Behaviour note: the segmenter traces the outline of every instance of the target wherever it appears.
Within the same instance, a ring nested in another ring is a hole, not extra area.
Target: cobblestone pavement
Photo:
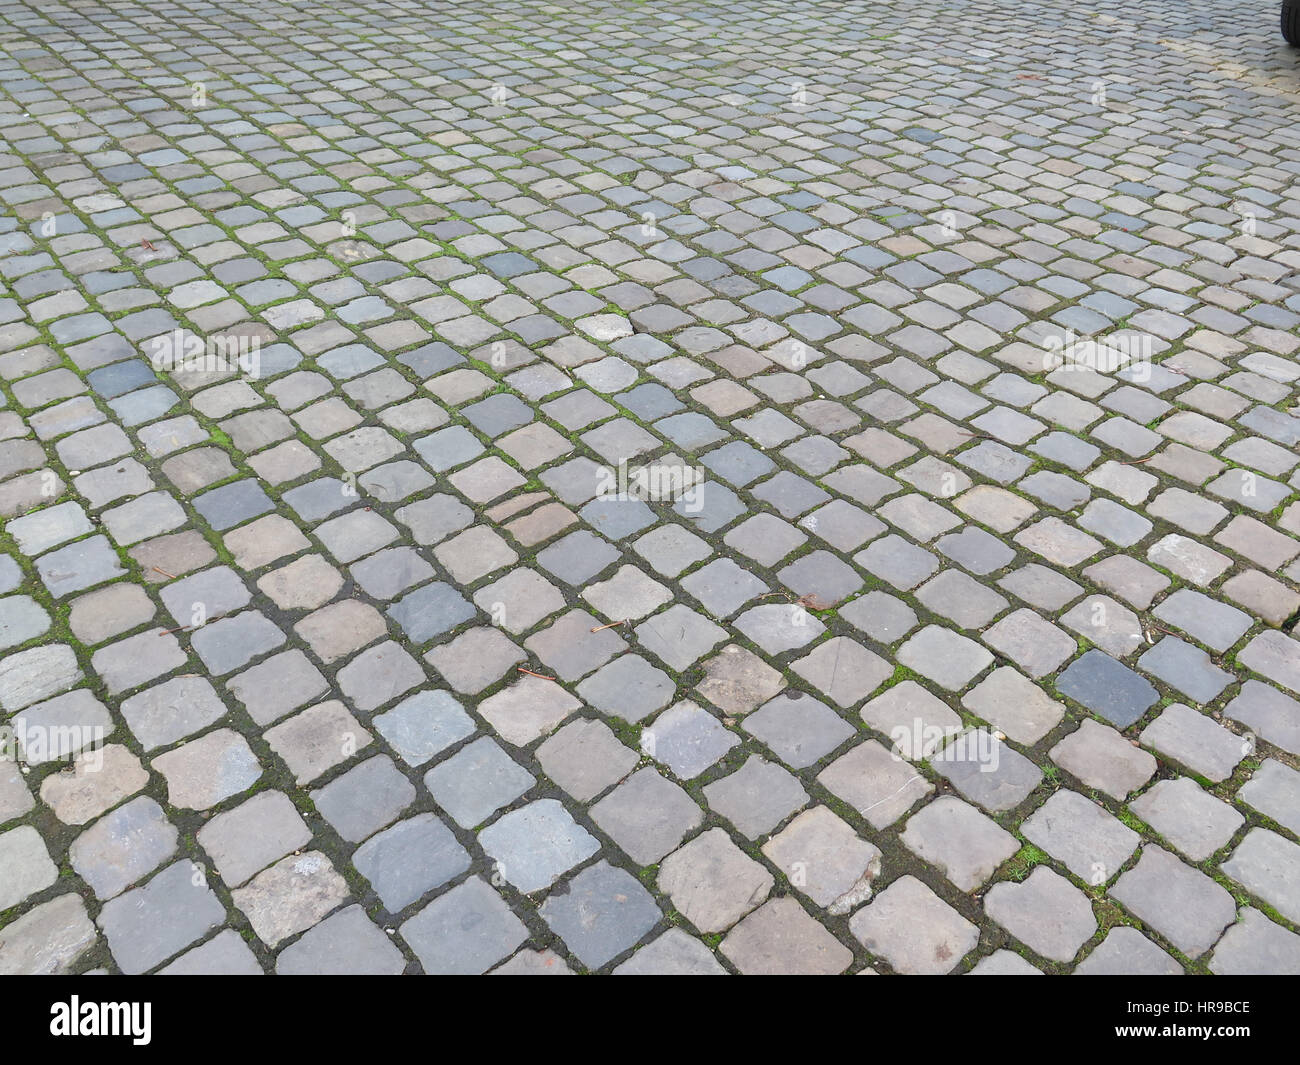
[[[1280,41],[1274,2],[986,3],[520,3],[516,4],[0,2],[0,736],[0,972],[1230,973],[1300,971],[1300,59]]]

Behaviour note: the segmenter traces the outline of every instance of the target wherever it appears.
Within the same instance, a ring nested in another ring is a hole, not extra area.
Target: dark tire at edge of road
[[[1283,0],[1281,11],[1281,27],[1283,36],[1287,43],[1296,47],[1300,47],[1300,0]]]

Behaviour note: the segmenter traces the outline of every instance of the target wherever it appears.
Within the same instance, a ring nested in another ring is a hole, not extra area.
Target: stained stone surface
[[[939,975],[952,971],[975,946],[979,936],[979,930],[944,902],[920,880],[908,875],[894,882],[866,906],[856,912],[850,922],[852,933],[869,951],[885,960],[899,973]]]
[[[1098,927],[1087,896],[1063,877],[1041,865],[1022,883],[998,883],[990,889],[985,899],[985,910],[988,915],[1038,954],[1057,962],[1071,962],[1081,945],[1089,939]]]
[[[355,0],[336,10],[255,0],[194,22],[119,2],[55,6],[16,0],[0,22],[0,973],[1296,973],[1300,957],[1300,214],[1295,187],[1300,88],[1275,24],[1239,3],[1101,0],[1087,11],[986,4],[962,44],[916,0],[863,5],[531,0],[486,13],[471,5]],[[169,358],[188,337],[202,358]]]

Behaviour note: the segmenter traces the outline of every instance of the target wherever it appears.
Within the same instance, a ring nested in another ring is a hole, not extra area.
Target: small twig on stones
[[[556,678],[552,676],[547,676],[522,667],[517,667],[519,672],[543,679],[554,681]]]
[[[608,629],[620,626],[625,624],[627,619],[617,621],[590,629],[590,633],[596,633]]]

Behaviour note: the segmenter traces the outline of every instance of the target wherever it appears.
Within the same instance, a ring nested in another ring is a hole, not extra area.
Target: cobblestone
[[[1195,958],[1211,947],[1226,925],[1235,919],[1235,907],[1231,894],[1204,874],[1183,863],[1168,852],[1153,845],[1147,845],[1138,863],[1122,875],[1110,890],[1110,894],[1187,956]]]
[[[503,14],[356,0],[341,15],[254,0],[217,26],[118,4],[44,9],[19,0],[7,17],[0,77],[0,517],[0,972],[338,973],[1265,973],[1299,971],[1300,519],[1295,91],[1274,25],[1239,24],[1237,6],[1149,4],[1140,20],[1105,0],[1081,42],[1076,12],[985,10],[968,50],[955,50],[911,0],[873,10],[871,26],[832,4],[790,14],[764,2],[558,8],[529,0]],[[1101,364],[1108,337],[1132,338],[1123,369]],[[194,341],[198,361],[166,359]]]
[[[1069,962],[1097,929],[1097,924],[1087,897],[1062,876],[1040,865],[1020,884],[1003,882],[992,886],[984,900],[987,914],[1041,956],[1059,962]]]

